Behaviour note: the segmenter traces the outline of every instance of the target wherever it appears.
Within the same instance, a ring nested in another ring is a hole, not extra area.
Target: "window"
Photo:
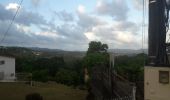
[[[0,61],[0,65],[6,64],[5,63],[4,59],[3,61]]]
[[[159,82],[163,84],[168,84],[169,82],[169,71],[159,71]]]
[[[0,71],[0,80],[3,80],[4,78],[4,72],[2,71]]]
[[[11,77],[15,76],[14,75],[14,73],[11,73]]]

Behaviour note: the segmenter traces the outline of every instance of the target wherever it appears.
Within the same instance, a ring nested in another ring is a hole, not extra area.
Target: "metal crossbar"
[[[116,98],[110,99],[113,100],[133,100],[132,96],[124,96],[126,97]]]

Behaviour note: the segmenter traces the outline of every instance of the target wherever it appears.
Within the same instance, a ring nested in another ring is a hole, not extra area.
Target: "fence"
[[[30,73],[16,73],[16,82],[20,82],[29,83],[32,87],[32,74]]]

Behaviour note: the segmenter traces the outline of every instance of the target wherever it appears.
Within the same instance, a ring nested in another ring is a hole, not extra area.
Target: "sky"
[[[0,45],[5,46],[11,46],[34,47],[48,48],[55,49],[59,49],[71,51],[86,51],[88,47],[88,43],[91,41],[100,41],[103,43],[107,43],[110,49],[142,49],[142,5],[142,0],[23,0],[22,5],[19,5],[20,0],[0,0]],[[12,19],[16,12],[19,6],[20,8],[19,11],[12,24],[3,41],[4,35],[11,22]],[[147,47],[147,36],[145,36],[144,47]],[[147,25],[145,25],[145,34],[147,34]],[[145,19],[145,20],[147,24],[147,19]]]

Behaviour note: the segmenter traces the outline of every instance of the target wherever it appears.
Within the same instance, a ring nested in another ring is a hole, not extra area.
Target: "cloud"
[[[17,23],[29,26],[32,24],[38,24],[36,25],[45,24],[47,25],[47,21],[43,18],[44,17],[38,14],[39,13],[34,13],[26,10],[24,9],[20,9],[20,10],[14,21]],[[12,20],[12,18],[16,12],[14,11],[12,11],[18,7],[18,4],[14,3],[11,3],[6,6],[6,7],[1,5],[0,3],[0,13],[1,17],[0,15],[0,20],[4,20],[7,21]]]
[[[31,24],[42,25],[47,25],[48,24],[46,20],[45,21],[44,17],[37,13],[30,12],[26,10],[25,11],[24,9],[19,12],[21,13],[18,13],[18,15],[15,20],[16,22],[22,24],[30,26]]]
[[[133,5],[135,9],[140,10],[142,10],[143,0],[132,0]]]
[[[100,38],[99,38],[94,34],[96,33],[90,32],[86,32],[84,33],[87,38],[91,41],[98,40],[99,42]]]
[[[12,11],[5,9],[5,7],[0,4],[0,13],[1,17],[0,15],[0,20],[7,20],[12,19],[12,14],[14,16]],[[6,9],[8,7],[7,5]]]
[[[85,12],[85,7],[83,5],[79,5],[77,11],[80,13],[85,13],[86,11]]]
[[[61,36],[64,38],[66,38],[70,39],[70,41],[74,40],[81,41],[86,41],[87,39],[83,33],[84,33],[84,30],[79,27],[79,26],[72,24],[64,24],[62,25],[57,27],[57,31],[60,35]]]
[[[128,6],[127,5],[125,0],[113,0],[110,2],[109,2],[105,0],[98,0],[96,7],[96,12],[101,15],[106,15],[110,16],[114,19],[119,21],[120,20],[126,20],[127,18],[127,14],[129,10]]]
[[[19,28],[16,24],[13,24],[10,29],[6,35],[6,37],[2,43],[1,44],[16,45],[18,45],[16,44],[20,41],[27,41],[28,40],[33,41],[32,37],[31,39],[31,34],[29,35],[23,33],[25,33],[23,28],[22,30],[20,26]],[[4,36],[7,29],[7,27],[8,27],[10,22],[8,21],[0,21],[0,27],[1,25],[0,30],[0,37],[1,37],[0,39],[1,41]]]
[[[30,30],[32,29],[29,27],[17,24],[13,24],[9,31],[8,32],[5,39],[0,44],[0,45],[13,46],[18,46],[35,47],[33,46],[42,47],[48,47],[46,48],[54,47],[52,48],[56,47],[56,48],[58,47],[51,43],[55,43],[57,38],[59,38],[55,36],[57,36],[57,34],[48,32],[41,32],[37,33]],[[0,37],[1,37],[0,39],[1,41],[3,36],[4,38],[4,34],[9,24],[9,21],[0,21]]]
[[[115,22],[115,27],[114,25],[115,29],[115,30],[122,31],[129,31],[133,33],[133,34],[137,34],[137,32],[138,32],[140,28],[139,27],[136,23],[128,21],[118,21],[120,22]]]
[[[76,50],[81,49],[78,47],[82,47],[81,50],[84,49],[87,45],[88,44],[87,39],[83,33],[83,30],[79,26],[65,23],[62,25],[56,26],[53,22],[47,23],[47,22],[40,14],[36,13],[30,12],[24,9],[22,9],[16,18],[15,21],[7,34],[7,36],[3,42],[3,45],[22,46],[34,46],[51,48],[55,48],[71,50],[73,49]],[[10,9],[5,9],[5,6],[0,5],[0,15],[4,15],[2,16],[0,16],[0,27],[0,37],[2,37],[3,37],[6,30],[9,25],[11,19],[11,15],[12,17],[14,13],[15,12]],[[37,27],[32,27],[32,25],[35,26]],[[1,41],[2,38],[0,38]],[[37,30],[32,30],[35,29]]]
[[[15,21],[7,35],[7,37],[3,44],[8,45],[12,45],[34,46],[52,48],[56,48],[66,50],[86,50],[88,47],[88,42],[93,40],[97,40],[109,44],[110,48],[140,48],[141,41],[139,32],[140,28],[137,24],[128,20],[127,14],[129,10],[125,1],[124,3],[123,0],[112,0],[112,2],[102,0],[98,0],[98,2],[94,13],[93,10],[89,13],[84,5],[77,5],[76,14],[70,13],[66,10],[62,10],[59,12],[55,12],[58,18],[63,23],[56,24],[55,21],[47,21],[44,16],[38,13],[32,12],[26,9],[22,8],[19,12],[15,20]],[[15,12],[14,11],[18,4],[13,5],[9,5],[5,6],[0,5],[0,19],[0,33],[0,40],[7,28],[11,19]],[[107,19],[110,15],[114,20]]]
[[[132,49],[140,48],[141,39],[140,38],[140,34],[138,34],[138,30],[136,30],[139,29],[137,25],[135,23],[129,22],[124,22],[124,24],[109,24],[94,26],[91,31],[87,32],[85,32],[86,37],[90,40],[97,40],[97,41],[99,40],[112,46],[109,48],[134,48]],[[135,27],[138,29],[134,29],[131,27]]]
[[[31,0],[31,3],[36,7],[40,4],[41,0]]]
[[[64,10],[63,11],[57,12],[55,12],[55,13],[60,20],[67,22],[74,21],[74,18],[72,14],[67,12]]]
[[[79,27],[80,26],[85,30],[87,31],[92,29],[93,26],[99,25],[106,24],[106,22],[96,16],[92,15],[90,15],[84,12],[84,10],[82,13],[82,10],[79,10],[79,7],[77,13],[78,19],[77,23]]]
[[[8,10],[17,10],[20,6],[16,3],[11,3],[7,5],[6,8]]]

